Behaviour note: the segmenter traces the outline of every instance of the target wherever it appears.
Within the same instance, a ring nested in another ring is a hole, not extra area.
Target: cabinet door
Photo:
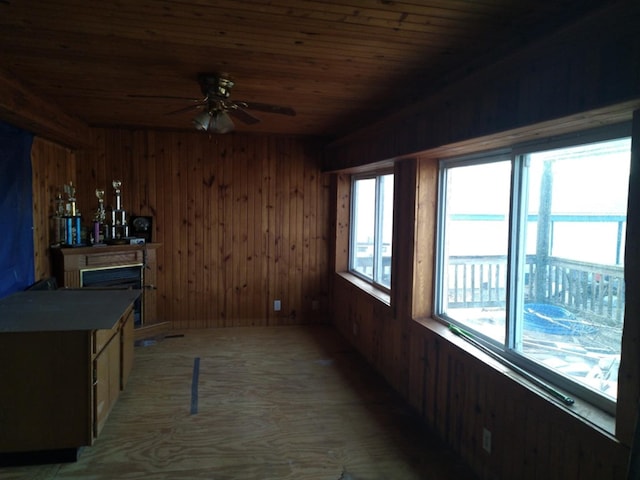
[[[113,405],[118,397],[120,389],[120,344],[119,337],[115,336],[98,355],[94,361],[94,436],[97,437],[103,426]]]

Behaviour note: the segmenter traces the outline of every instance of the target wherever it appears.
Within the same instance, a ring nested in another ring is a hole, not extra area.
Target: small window
[[[440,171],[441,184],[436,289],[436,314],[463,328],[486,345],[535,374],[612,412],[615,406],[625,300],[623,263],[630,162],[630,137],[604,139],[606,133],[601,133],[590,142],[582,136],[580,145],[566,140],[556,146],[529,146],[495,154],[442,161]]]
[[[350,271],[364,279],[387,290],[391,288],[392,223],[393,217],[393,173],[374,176],[362,176],[354,177],[352,181],[352,191],[350,245]]]

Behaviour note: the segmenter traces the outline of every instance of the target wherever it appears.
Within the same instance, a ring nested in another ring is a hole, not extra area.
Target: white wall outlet
[[[492,445],[491,444],[492,442],[491,433],[487,428],[483,428],[482,443],[482,447],[486,452],[490,454],[491,452]]]
[[[281,309],[281,301],[279,300],[274,300],[274,311],[280,311]]]

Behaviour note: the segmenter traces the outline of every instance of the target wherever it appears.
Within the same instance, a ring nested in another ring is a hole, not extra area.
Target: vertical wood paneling
[[[289,262],[290,258],[289,254],[290,248],[290,218],[289,186],[290,182],[287,173],[290,167],[285,152],[284,139],[278,137],[276,150],[277,154],[276,163],[276,211],[282,216],[276,215],[276,256],[275,260],[276,274],[276,286],[274,299],[285,299],[287,294],[289,285]],[[287,302],[283,300],[281,312],[275,314],[283,323],[287,323],[287,313],[290,309],[291,305]]]
[[[243,259],[246,265],[246,271],[245,280],[243,285],[246,310],[244,317],[244,321],[245,325],[252,325],[255,321],[255,317],[250,314],[252,305],[260,301],[256,297],[256,293],[261,283],[248,281],[251,278],[260,278],[260,271],[256,272],[255,249],[256,231],[260,231],[254,224],[261,220],[261,212],[255,210],[255,198],[260,198],[260,184],[255,182],[262,177],[253,173],[252,175],[245,175],[244,183],[243,187],[245,192],[243,200],[246,206],[247,216],[247,225],[244,233],[246,248]],[[258,161],[255,142],[251,141],[246,144],[246,167],[248,171],[251,159]]]
[[[76,185],[76,154],[68,149],[43,139],[36,137],[33,141],[31,152],[32,173],[33,211],[34,268],[35,281],[51,276],[51,260],[49,252],[49,246],[52,241],[51,217],[55,210],[55,199],[57,192],[61,190],[63,185],[71,181]]]
[[[179,238],[181,234],[185,231],[181,221],[179,208],[181,200],[181,193],[179,187],[179,180],[178,161],[175,157],[180,155],[180,145],[176,142],[175,134],[169,133],[166,140],[156,137],[164,154],[162,180],[162,188],[166,191],[162,198],[161,207],[164,213],[165,231],[165,236],[157,240],[163,241],[163,250],[165,254],[166,267],[165,306],[167,312],[182,312],[182,314],[170,320],[175,327],[183,328],[183,319],[186,315],[180,304],[183,292],[180,288],[180,274],[182,266],[182,261]]]
[[[154,241],[163,245],[156,251],[158,259],[157,290],[159,320],[170,321],[175,329],[228,326],[304,323],[326,318],[327,301],[318,303],[319,310],[312,310],[312,299],[328,298],[328,217],[325,213],[328,209],[328,178],[320,172],[320,151],[315,141],[286,137],[229,135],[209,136],[193,132],[168,132],[137,130],[95,129],[93,133],[96,146],[94,150],[84,152],[78,169],[79,203],[81,210],[92,213],[97,203],[94,192],[98,184],[107,184],[107,204],[111,203],[112,194],[111,181],[116,178],[123,180],[123,201],[129,215],[152,215],[154,219]],[[273,312],[274,299],[282,300],[282,312]]]
[[[206,227],[204,220],[204,199],[206,187],[205,182],[206,175],[205,154],[205,145],[201,143],[193,144],[190,155],[194,158],[189,172],[187,185],[198,185],[197,188],[189,187],[190,192],[189,227],[192,233],[188,242],[189,272],[188,285],[189,297],[189,305],[195,304],[193,312],[190,316],[194,318],[193,323],[200,328],[206,327],[205,302],[196,300],[204,297],[205,270],[204,265],[204,240]]]
[[[411,328],[410,354],[411,366],[410,404],[421,414],[427,424],[453,447],[483,479],[572,479],[577,480],[624,479],[628,448],[564,412],[562,408],[528,390],[466,351],[468,347],[461,349],[448,332],[439,334],[415,322]],[[344,302],[345,308],[336,313],[336,326],[373,364],[380,364],[390,360],[378,357],[372,362],[372,346],[369,336],[379,327],[375,322],[376,308],[360,290],[338,280],[336,291],[336,302]],[[490,454],[482,449],[482,434],[485,427],[492,432],[492,450]],[[358,335],[351,333],[347,324],[355,321],[358,325]],[[383,357],[390,354],[383,346],[378,353]]]
[[[340,174],[335,176],[336,214],[335,251],[335,264],[334,266],[336,271],[344,271],[348,269],[349,254],[350,216],[350,189],[351,187],[350,176],[345,174]]]
[[[309,170],[307,163],[306,152],[302,151],[301,156],[305,160],[302,166],[302,190],[304,197],[302,204],[302,222],[300,227],[302,231],[302,244],[300,249],[301,261],[300,269],[307,274],[303,276],[303,284],[301,285],[303,302],[311,308],[313,307],[312,302],[319,302],[319,298],[314,298],[313,294],[317,279],[317,261],[314,241],[313,245],[311,239],[316,236],[316,231],[315,227],[317,198],[318,195],[317,186],[314,180],[314,172]],[[311,310],[311,320],[316,321],[315,315],[316,311]]]
[[[296,278],[302,279],[304,246],[304,152],[290,141],[288,145],[288,150],[292,156],[291,165],[291,171],[290,200],[291,208],[290,219],[296,219],[289,224],[292,226],[292,244],[290,248],[291,258],[290,267],[295,273]],[[290,318],[291,323],[296,322],[296,316],[300,314],[302,307],[305,302],[303,290],[303,282],[300,281],[296,282],[290,282],[290,288],[289,297],[299,300],[291,311]],[[293,161],[293,158],[299,158],[303,161]]]
[[[415,243],[410,247],[414,255],[415,268],[413,272],[413,285],[414,293],[412,299],[411,315],[415,318],[432,315],[432,303],[434,260],[436,225],[436,215],[438,163],[436,158],[425,157],[417,159],[417,185],[415,209]]]
[[[410,324],[408,333],[409,337],[409,345],[408,349],[409,361],[408,393],[406,399],[416,412],[425,418],[424,393],[425,376],[426,368],[425,370],[426,361],[424,349],[424,339],[417,328],[417,324]]]
[[[234,157],[233,146],[229,143],[222,152],[223,166],[223,179],[220,190],[219,203],[220,207],[219,211],[221,219],[220,239],[222,252],[222,260],[221,277],[223,305],[222,316],[224,326],[232,326],[234,321],[233,308],[233,246],[234,240],[233,235],[233,231],[235,220],[233,213],[233,163],[228,160]]]
[[[257,162],[260,172],[261,182],[259,203],[256,207],[256,212],[259,211],[262,219],[260,232],[256,230],[256,234],[259,234],[259,249],[255,251],[260,253],[260,257],[256,260],[256,264],[259,265],[259,277],[262,280],[260,284],[262,295],[264,299],[262,312],[258,311],[258,314],[262,314],[265,318],[269,319],[271,292],[272,294],[273,284],[271,276],[272,269],[269,268],[273,253],[273,244],[271,240],[273,229],[272,225],[273,211],[274,204],[271,195],[272,190],[271,185],[271,171],[272,173],[269,144],[267,141],[258,144],[257,150],[259,153],[257,157],[262,162]]]
[[[316,234],[311,240],[316,252],[315,257],[317,268],[316,275],[317,279],[312,293],[320,298],[316,315],[319,321],[324,321],[324,316],[331,304],[331,292],[330,283],[332,278],[331,276],[328,283],[324,272],[335,272],[330,264],[331,252],[336,248],[332,241],[335,237],[335,222],[332,222],[333,214],[329,205],[333,205],[331,180],[328,175],[323,175],[316,169],[315,156],[308,152],[308,167],[314,182],[317,186],[317,194],[314,198],[317,203],[315,209],[317,215],[314,223]],[[316,145],[312,145],[309,149],[313,148],[312,152],[316,151]],[[329,291],[324,287],[329,286]],[[330,226],[325,228],[326,224]]]
[[[234,164],[234,202],[233,207],[234,217],[237,221],[234,230],[233,252],[234,258],[234,290],[233,294],[236,302],[237,324],[241,326],[248,326],[250,303],[248,295],[248,273],[250,265],[248,261],[248,242],[250,225],[248,206],[248,156],[247,147],[252,142],[237,142]]]

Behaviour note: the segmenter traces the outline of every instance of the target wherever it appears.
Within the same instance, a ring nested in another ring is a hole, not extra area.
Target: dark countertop
[[[126,310],[141,294],[141,290],[103,289],[59,289],[51,291],[24,291],[10,295],[0,300],[0,333],[51,331],[68,331],[112,329]]]

